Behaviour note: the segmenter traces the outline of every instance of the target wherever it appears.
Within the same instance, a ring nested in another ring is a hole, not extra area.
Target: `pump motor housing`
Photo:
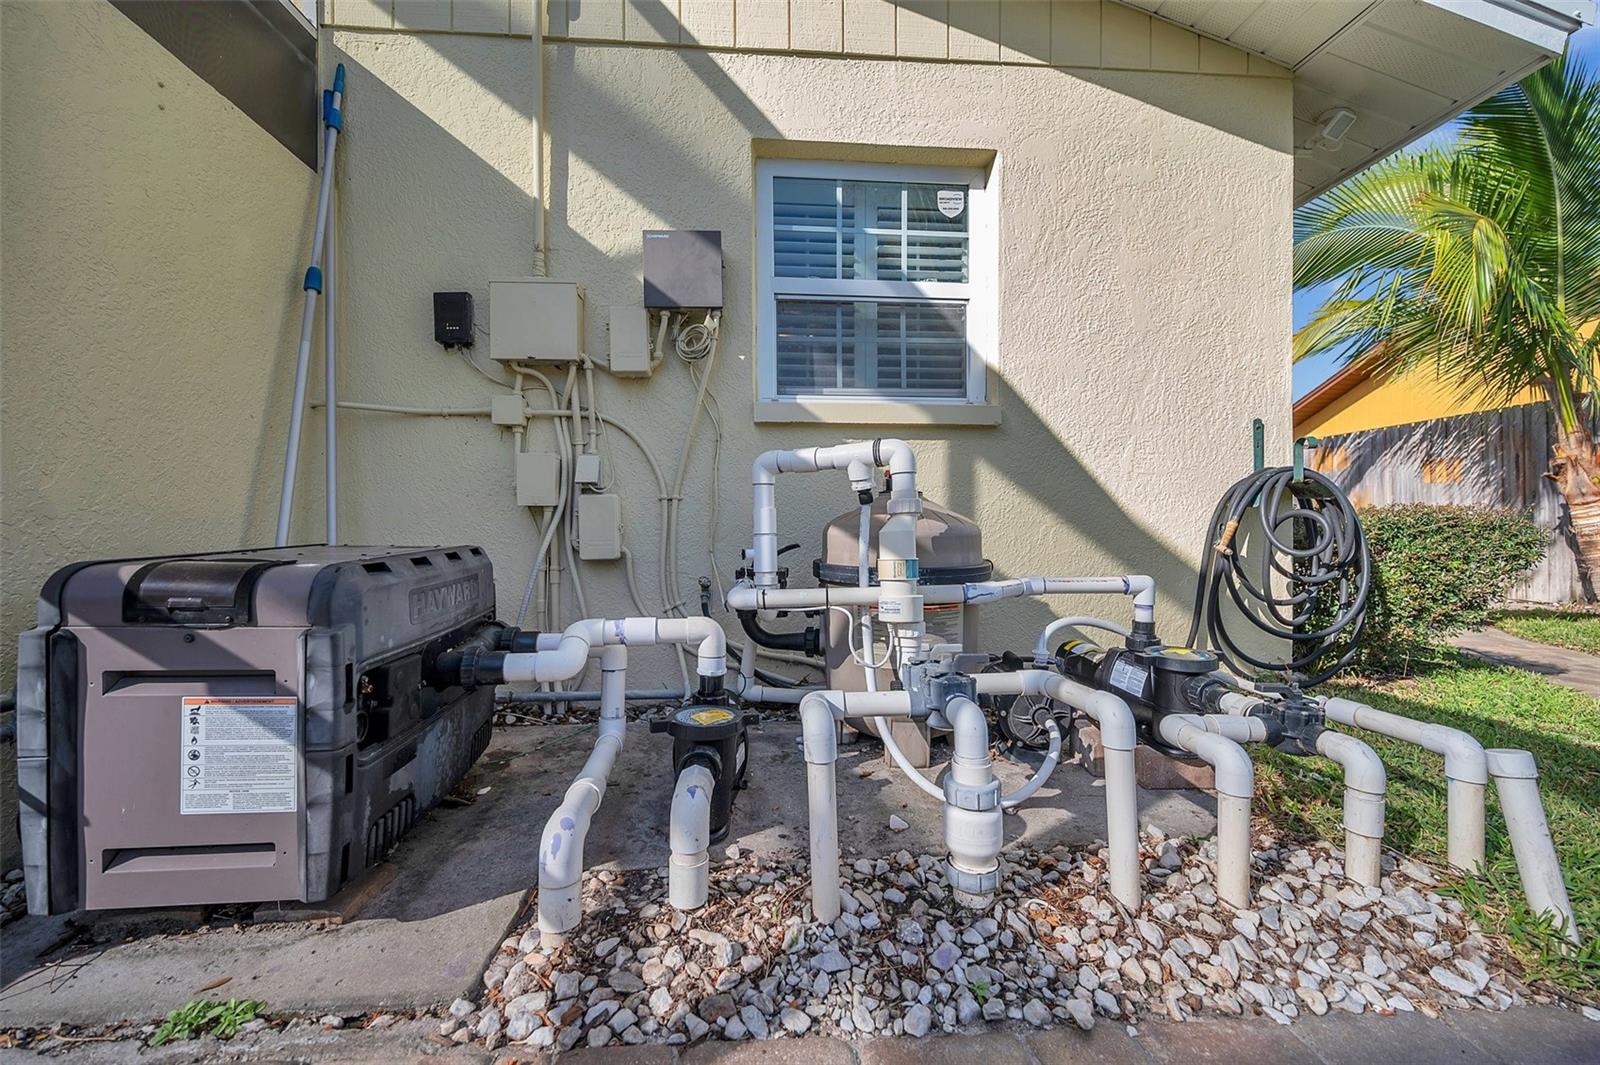
[[[74,564],[53,574],[40,595],[38,626],[20,637],[17,737],[22,846],[29,911],[38,915],[88,909],[325,899],[378,861],[417,820],[447,794],[487,746],[492,725],[493,688],[436,687],[424,681],[432,658],[494,618],[493,568],[481,548],[309,546]]]

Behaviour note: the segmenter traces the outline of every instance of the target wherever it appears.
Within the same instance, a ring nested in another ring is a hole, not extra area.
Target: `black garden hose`
[[[1283,675],[1288,683],[1308,687],[1325,681],[1354,660],[1366,621],[1372,566],[1367,542],[1354,506],[1338,487],[1316,471],[1305,470],[1298,481],[1291,466],[1259,470],[1235,483],[1220,500],[1208,528],[1187,645],[1215,650],[1232,671],[1244,677],[1259,670]],[[1224,611],[1224,593],[1257,632],[1291,643],[1290,658],[1278,660],[1258,657],[1243,648],[1250,633],[1236,633],[1237,619]],[[1236,534],[1254,511],[1258,519],[1250,533],[1249,559],[1240,552]]]

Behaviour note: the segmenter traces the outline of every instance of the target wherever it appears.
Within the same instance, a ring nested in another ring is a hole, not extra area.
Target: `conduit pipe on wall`
[[[1134,754],[1137,743],[1135,719],[1125,701],[1110,693],[1093,689],[1054,673],[1041,670],[1028,670],[1011,673],[982,674],[974,678],[979,693],[1044,695],[1077,709],[1095,721],[1101,733],[1107,813],[1107,847],[1111,894],[1124,905],[1136,911],[1141,901],[1141,869],[1138,846],[1137,787]]]
[[[1253,769],[1250,757],[1239,743],[1206,729],[1206,718],[1197,715],[1169,714],[1159,718],[1159,732],[1163,740],[1187,751],[1214,767],[1217,798],[1217,889],[1219,897],[1236,908],[1248,908],[1250,894],[1251,826],[1251,801],[1253,794]]]
[[[707,766],[698,763],[686,766],[678,777],[671,806],[670,829],[669,901],[678,910],[694,910],[706,905],[708,897],[708,884],[711,795],[715,785],[713,774]]]
[[[336,69],[331,94],[325,98],[323,110],[324,137],[319,191],[309,263],[303,283],[304,297],[288,438],[286,446],[275,542],[275,546],[285,546],[289,541],[291,516],[304,409],[317,298],[323,288],[322,264],[331,198],[337,140],[342,124],[342,100],[345,84],[345,68],[341,62]]]
[[[530,58],[533,99],[531,110],[531,145],[533,162],[532,195],[534,201],[533,220],[534,224],[533,271],[535,277],[547,276],[548,268],[546,241],[544,176],[545,170],[544,132],[545,128],[545,99],[542,49],[545,0],[516,0],[533,4]]]
[[[326,294],[324,310],[325,480],[325,526],[326,542],[330,545],[338,544],[337,439],[337,373],[336,350],[337,316],[336,312],[337,256],[337,209],[336,192],[330,189],[329,234],[326,240],[326,269],[325,274]]]
[[[1447,785],[1447,808],[1448,860],[1452,866],[1470,872],[1480,871],[1484,857],[1484,827],[1485,789],[1489,779],[1488,759],[1480,743],[1466,732],[1441,725],[1418,721],[1342,698],[1330,697],[1321,701],[1327,717],[1336,722],[1415,744],[1443,756]]]
[[[903,716],[910,713],[910,694],[904,691],[869,692],[813,691],[800,701],[799,712],[802,729],[803,754],[806,761],[813,918],[827,924],[838,918],[840,911],[840,859],[835,765],[837,758],[837,735],[839,724],[845,717],[874,717]]]
[[[1381,873],[1381,850],[1385,819],[1386,770],[1376,752],[1356,738],[1344,733],[1326,730],[1317,735],[1316,745],[1318,752],[1344,767],[1345,785],[1343,804],[1343,822],[1345,830],[1345,875],[1362,886],[1377,887]]]
[[[1514,749],[1491,749],[1486,752],[1489,772],[1495,781],[1519,873],[1531,909],[1534,913],[1552,915],[1567,939],[1576,946],[1581,942],[1537,785],[1538,776],[1535,761],[1530,751]]]
[[[538,924],[542,943],[548,947],[559,946],[581,917],[581,883],[584,866],[583,851],[589,826],[604,796],[608,778],[625,740],[626,722],[624,701],[627,652],[624,646],[612,645],[601,650],[602,706],[598,725],[599,735],[592,753],[545,826],[539,848]]]

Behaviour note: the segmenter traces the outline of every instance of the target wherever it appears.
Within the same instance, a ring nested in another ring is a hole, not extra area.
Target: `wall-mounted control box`
[[[552,507],[557,505],[560,499],[560,456],[554,451],[530,450],[516,454],[516,483],[517,505],[527,507]]]
[[[577,509],[579,555],[581,559],[595,561],[617,559],[621,557],[621,504],[619,495],[612,493],[583,493],[578,496]]]
[[[648,309],[721,309],[723,305],[721,232],[715,231],[666,230],[646,230],[643,234],[643,304]]]
[[[585,295],[583,287],[574,282],[546,279],[493,279],[489,283],[490,313],[490,357],[496,361],[569,362],[580,360],[586,353],[585,336]]]
[[[649,377],[655,368],[650,352],[648,313],[643,306],[612,306],[609,310],[609,368],[612,375],[619,377]]]
[[[436,292],[432,293],[435,341],[448,348],[455,347],[468,348],[474,345],[474,311],[473,298],[469,292],[457,291],[453,292]]]

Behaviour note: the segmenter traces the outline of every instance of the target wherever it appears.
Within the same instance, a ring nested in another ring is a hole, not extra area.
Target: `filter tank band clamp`
[[[994,809],[1000,805],[1000,797],[1001,785],[999,779],[993,779],[981,785],[972,785],[962,784],[954,780],[952,774],[947,774],[943,786],[946,802],[962,810],[980,812]]]

